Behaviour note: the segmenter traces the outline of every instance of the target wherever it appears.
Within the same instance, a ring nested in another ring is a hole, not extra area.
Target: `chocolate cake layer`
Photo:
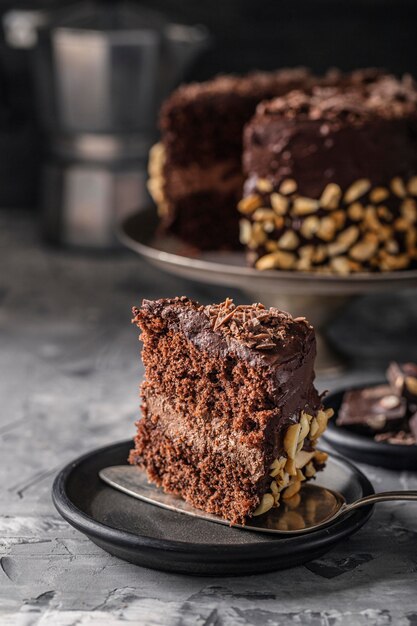
[[[246,516],[263,512],[266,507],[278,504],[280,497],[289,498],[295,495],[305,477],[312,477],[325,461],[325,455],[315,450],[316,440],[325,427],[329,416],[321,408],[320,399],[313,385],[315,348],[314,331],[304,319],[293,320],[290,316],[275,309],[266,310],[260,305],[237,307],[230,301],[204,308],[184,297],[170,300],[144,301],[141,310],[134,309],[134,322],[141,326],[144,344],[143,357],[146,373],[141,393],[143,418],[138,423],[138,433],[129,460],[146,469],[150,478],[169,492],[179,494],[193,505],[231,520],[243,522]]]
[[[171,213],[164,219],[164,230],[169,227],[169,231],[191,246],[202,250],[227,249],[231,247],[230,242],[235,240],[236,234],[239,230],[239,214],[237,210],[230,211],[230,206],[236,206],[236,196],[234,192],[224,193],[213,190],[190,194],[176,201],[176,211],[175,215]],[[197,241],[195,235],[198,231]]]
[[[235,248],[239,246],[236,206],[242,194],[243,176],[241,164],[243,126],[252,116],[258,103],[263,99],[275,97],[296,88],[311,88],[312,76],[304,68],[270,73],[257,73],[244,77],[221,76],[211,81],[183,86],[176,90],[162,107],[160,119],[162,153],[151,155],[150,173],[151,177],[150,190],[159,206],[164,228],[177,235],[183,240],[201,249]],[[152,193],[156,185],[161,190],[163,198]],[[231,226],[223,230],[219,227],[219,219]],[[156,157],[160,159],[160,168],[155,163]],[[159,172],[155,179],[155,169]],[[189,218],[190,213],[196,216]]]
[[[285,94],[294,89],[309,89],[313,84],[313,77],[308,70],[302,68],[288,69],[270,73],[254,73],[244,77],[220,76],[210,81],[185,85],[176,90],[161,108],[160,127],[168,162],[172,158],[176,167],[196,163],[204,166],[241,154],[242,144],[242,130],[244,123],[251,118],[259,101]]]
[[[316,88],[309,94],[295,91],[283,97],[259,105],[256,114],[245,130],[244,166],[247,175],[244,200],[238,205],[245,218],[241,226],[241,240],[249,249],[248,259],[259,269],[281,269],[316,270],[341,274],[366,270],[384,270],[403,269],[417,265],[417,89],[409,76],[400,81],[390,76],[380,76],[377,80],[349,87]]]

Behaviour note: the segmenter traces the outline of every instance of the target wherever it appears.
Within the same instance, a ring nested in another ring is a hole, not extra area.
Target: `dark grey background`
[[[198,2],[194,0],[148,0],[134,4],[160,11],[172,20],[191,24],[198,23],[205,24],[212,34],[213,45],[189,74],[188,79],[204,79],[220,72],[244,72],[256,69],[273,69],[284,66],[307,65],[317,72],[324,72],[328,67],[336,66],[346,70],[362,66],[380,66],[398,74],[409,72],[417,76],[417,3],[413,0],[263,0],[218,0]],[[0,28],[0,206],[36,206],[38,198],[39,166],[42,147],[42,139],[37,130],[30,72],[31,52],[8,49]],[[0,16],[9,8],[45,6],[55,8],[68,4],[61,0],[14,2],[2,0],[0,4]]]

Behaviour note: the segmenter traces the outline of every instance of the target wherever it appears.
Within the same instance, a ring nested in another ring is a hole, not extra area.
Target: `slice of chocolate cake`
[[[142,416],[129,461],[145,469],[150,480],[161,486],[167,492],[179,495],[196,507],[234,522],[244,523],[246,517],[261,514],[279,504],[280,498],[287,500],[297,494],[303,481],[312,477],[324,465],[327,455],[316,450],[316,441],[325,428],[332,411],[323,412],[320,398],[314,386],[314,360],[316,351],[314,330],[304,318],[295,318],[274,308],[266,309],[260,304],[236,307],[230,299],[218,305],[201,306],[185,297],[144,302],[140,309],[134,309],[134,321],[142,330],[145,377],[141,390]]]
[[[375,80],[352,83],[342,81],[337,87],[316,88],[309,94],[297,91],[258,106],[256,114],[245,129],[244,168],[247,176],[244,197],[239,206],[241,214],[241,241],[247,246],[249,262],[260,270],[277,269],[327,272],[341,274],[364,271],[404,269],[417,266],[417,89],[411,78],[407,77],[400,81],[391,76],[380,76]]]
[[[257,73],[244,77],[222,76],[210,81],[183,86],[176,90],[163,106],[160,117],[161,143],[156,145],[150,153],[149,170],[150,175],[149,190],[157,204],[164,229],[178,236],[184,241],[200,249],[233,248],[239,246],[237,203],[241,197],[244,179],[242,171],[242,136],[244,124],[251,118],[257,105],[261,100],[278,96],[296,88],[311,88],[313,78],[304,68],[268,73]]]

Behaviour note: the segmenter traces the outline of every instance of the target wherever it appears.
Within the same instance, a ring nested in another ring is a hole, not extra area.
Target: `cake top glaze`
[[[230,336],[240,341],[250,348],[262,351],[279,352],[281,344],[298,335],[305,335],[305,325],[311,332],[312,328],[304,317],[294,319],[287,313],[274,308],[266,309],[262,303],[254,303],[250,305],[235,305],[232,299],[227,298],[223,303],[198,308],[209,318],[211,328],[215,331],[219,331],[225,336]]]
[[[389,75],[381,75],[370,83],[352,81],[347,83],[342,80],[340,85],[315,87],[310,94],[304,91],[296,90],[272,100],[263,102],[258,105],[256,112],[257,117],[273,117],[286,119],[309,120],[337,120],[350,123],[354,123],[376,118],[395,119],[417,114],[417,88],[413,79],[409,76],[404,76],[401,80]]]
[[[315,337],[313,328],[304,317],[294,318],[289,314],[272,307],[267,309],[260,303],[248,305],[235,305],[229,297],[223,303],[204,306],[183,296],[170,299],[163,299],[152,301],[144,300],[141,309],[133,308],[133,322],[139,325],[143,316],[160,316],[170,327],[180,329],[196,344],[202,349],[216,352],[222,355],[233,354],[245,359],[252,365],[276,366],[293,361],[302,362],[307,356],[314,361],[315,353]]]
[[[311,91],[314,86],[327,87],[338,86],[342,88],[359,88],[373,83],[385,75],[382,69],[374,68],[365,68],[346,73],[334,68],[329,69],[323,76],[314,75],[308,68],[302,67],[284,68],[271,72],[254,71],[244,75],[221,74],[209,80],[181,85],[175,90],[165,102],[162,108],[162,116],[173,108],[197,100],[209,100],[216,97],[227,96],[249,97],[253,99],[260,98],[265,91],[274,92],[278,95],[286,93],[291,89],[300,89],[307,92]]]
[[[288,84],[311,86],[318,80],[307,68],[301,67],[283,69],[272,72],[252,72],[243,76],[222,74],[217,76],[210,80],[185,84],[177,88],[166,101],[164,108],[170,108],[177,105],[200,98],[204,99],[227,94],[252,97],[256,98],[258,92],[273,89],[287,89]]]

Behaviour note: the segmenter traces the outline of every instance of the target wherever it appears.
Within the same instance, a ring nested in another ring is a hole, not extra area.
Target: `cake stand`
[[[275,306],[296,316],[305,316],[314,326],[316,331],[318,351],[315,371],[325,376],[336,375],[346,367],[342,357],[330,344],[326,335],[326,330],[330,322],[349,301],[362,294],[413,287],[417,287],[417,270],[412,270],[377,273],[361,273],[345,276],[316,274],[312,273],[276,270],[260,271],[246,266],[244,254],[240,252],[199,252],[189,249],[175,237],[161,237],[157,235],[158,220],[155,208],[150,207],[132,215],[124,221],[119,230],[119,236],[122,242],[154,266],[172,274],[200,282],[237,288],[246,293],[248,302],[261,302],[267,306]]]

